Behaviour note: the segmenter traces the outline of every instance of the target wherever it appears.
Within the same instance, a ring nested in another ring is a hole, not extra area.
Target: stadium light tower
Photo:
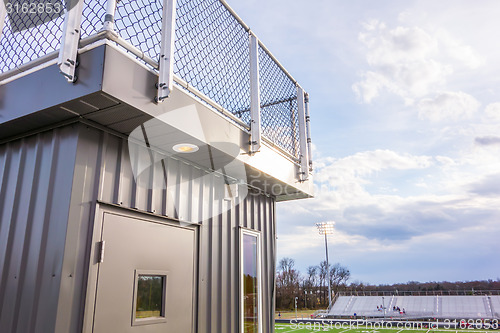
[[[328,252],[327,237],[329,234],[333,234],[334,230],[334,226],[335,222],[331,221],[328,222],[324,222],[316,223],[316,227],[317,227],[320,235],[324,235],[325,239],[326,260],[327,270],[328,288],[328,292],[329,308],[331,304],[331,294],[330,273],[328,256]]]

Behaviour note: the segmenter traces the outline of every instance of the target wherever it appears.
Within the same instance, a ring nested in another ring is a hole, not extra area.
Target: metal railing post
[[[175,37],[176,7],[176,0],[164,0],[163,3],[162,22],[161,41],[159,64],[159,80],[157,86],[157,95],[155,99],[156,102],[161,102],[168,97],[173,87],[173,77],[174,51],[175,47],[174,43]]]
[[[301,167],[300,176],[301,181],[307,181],[309,174],[309,157],[307,149],[307,141],[306,118],[306,107],[304,90],[299,86],[297,84],[297,93],[298,113],[299,129],[300,151],[300,163]]]
[[[117,1],[118,0],[108,0],[106,4],[106,12],[103,24],[103,28],[101,29],[108,31],[114,31],[114,17],[116,9]]]
[[[6,17],[6,12],[5,3],[4,1],[0,1],[0,39],[1,41],[3,29]]]
[[[260,94],[259,71],[259,63],[258,52],[259,42],[256,36],[251,31],[249,44],[250,48],[250,114],[251,118],[250,125],[250,154],[254,154],[259,151],[261,144],[261,119]]]
[[[71,0],[67,2],[68,8],[65,15],[63,33],[58,59],[58,64],[61,73],[67,78],[68,82],[73,83],[75,82],[77,78],[75,74],[76,68],[78,65],[77,61],[78,47],[80,36],[81,21],[84,1],[82,0]]]
[[[309,171],[313,171],[312,152],[312,145],[311,134],[310,123],[309,102],[309,96],[306,92],[305,95],[305,115],[306,127],[307,145],[308,159],[309,167]]]

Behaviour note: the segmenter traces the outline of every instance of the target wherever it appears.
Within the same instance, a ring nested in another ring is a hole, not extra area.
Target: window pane
[[[136,318],[140,319],[147,318],[164,317],[163,308],[165,291],[164,293],[164,276],[152,275],[139,275],[138,278],[137,294],[136,313]]]
[[[257,237],[244,234],[243,237],[243,302],[244,332],[253,333],[258,333],[258,317],[259,291],[257,271],[258,270],[257,263]]]

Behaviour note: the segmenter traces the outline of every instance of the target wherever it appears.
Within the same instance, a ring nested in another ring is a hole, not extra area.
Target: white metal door
[[[177,227],[105,212],[103,219],[102,239],[104,243],[102,261],[99,268],[93,333],[128,332],[147,333],[166,332],[192,332],[195,234],[193,229]]]

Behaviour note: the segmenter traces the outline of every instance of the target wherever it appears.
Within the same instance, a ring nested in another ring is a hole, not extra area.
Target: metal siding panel
[[[126,207],[132,207],[132,196],[134,184],[134,178],[133,173],[130,162],[130,158],[128,146],[126,143],[123,143],[121,149],[121,154],[120,175],[118,186],[118,203]]]
[[[153,167],[153,179],[152,183],[151,200],[150,198],[151,204],[150,211],[156,214],[164,215],[163,211],[164,192],[164,188],[166,187],[164,170],[163,169],[163,164],[160,162],[156,162]],[[155,152],[154,160],[159,161],[161,156]]]
[[[226,287],[229,285],[231,267],[229,258],[230,246],[230,234],[231,228],[230,221],[230,209],[229,209],[222,214],[221,213],[222,223],[220,230],[220,235],[221,239],[220,243],[220,257],[221,263],[219,287],[221,299],[220,310],[221,332],[229,332],[229,327],[228,322],[230,312],[227,312],[227,305],[229,302],[230,296],[230,289]],[[231,204],[231,201],[222,200],[223,210],[228,208]]]
[[[265,333],[267,333],[270,325],[271,324],[269,315],[271,306],[268,301],[264,301],[265,300],[269,299],[270,292],[269,283],[269,266],[268,253],[267,249],[269,249],[268,231],[269,227],[268,224],[269,222],[266,215],[266,209],[268,203],[265,196],[260,204],[261,212],[260,216],[262,217],[261,221],[261,236],[263,249],[262,250],[262,262],[263,290],[263,328]]]
[[[112,135],[106,134],[104,143],[103,152],[103,179],[100,200],[111,203],[117,203],[116,199],[117,181],[117,175],[119,175],[120,165],[120,156],[121,154],[120,147],[122,140]]]
[[[74,132],[71,128],[56,130],[4,144],[0,150],[2,157],[2,177],[0,191],[1,218],[0,223],[0,243],[2,255],[0,259],[1,274],[0,289],[0,301],[1,313],[0,326],[11,332],[49,332],[54,330],[58,293],[67,219],[76,141]]]
[[[135,182],[135,187],[136,191],[135,196],[135,204],[133,208],[143,211],[148,211],[149,206],[148,203],[149,195],[150,191],[149,190],[151,179],[151,168],[147,166],[140,174],[136,175]]]
[[[229,246],[229,263],[228,268],[229,282],[228,289],[230,292],[229,299],[227,305],[227,315],[229,332],[238,332],[239,326],[238,318],[239,300],[239,274],[234,274],[234,269],[239,267],[238,265],[239,261],[238,257],[239,251],[238,236],[239,228],[239,224],[238,220],[240,215],[239,212],[241,208],[241,204],[239,204],[231,210],[230,214]]]
[[[32,302],[34,292],[32,279],[34,275],[33,270],[34,265],[31,265],[30,262],[34,255],[33,247],[36,248],[39,243],[36,237],[39,233],[37,231],[37,226],[34,221],[37,204],[40,193],[39,191],[42,149],[41,144],[34,138],[32,138],[35,151],[34,154],[35,156],[32,161],[34,168],[29,204],[28,208],[27,225],[23,248],[23,256],[21,261],[22,265],[22,273],[19,280],[19,290],[16,301],[15,308],[14,326],[12,331],[27,332],[29,328],[29,324],[33,317],[32,313],[28,311]]]
[[[16,275],[15,283],[8,287],[12,295],[7,295],[5,299],[16,299],[15,305],[12,309],[14,314],[12,331],[17,331],[17,326],[20,313],[19,314],[20,299],[22,294],[25,277],[26,265],[26,258],[29,247],[29,242],[30,232],[32,228],[33,216],[32,217],[33,202],[36,198],[33,197],[33,191],[36,187],[37,169],[39,169],[36,162],[38,158],[36,143],[31,140],[23,141],[23,149],[22,173],[20,169],[20,177],[18,185],[20,192],[16,194],[16,203],[13,209],[16,213],[16,218],[12,220],[15,225],[15,234],[12,245],[11,264],[10,271]],[[21,291],[16,293],[17,290]]]
[[[202,182],[201,178],[203,174],[202,170],[198,168],[192,168],[191,192],[191,205],[190,214],[191,212],[190,220],[194,222],[198,222],[202,220],[202,209],[203,201]]]
[[[202,204],[201,213],[202,225],[200,229],[199,271],[198,290],[198,332],[203,333],[210,332],[209,328],[210,322],[210,302],[209,298],[210,294],[210,288],[208,288],[210,278],[209,277],[211,264],[210,259],[210,252],[207,250],[210,242],[210,229],[208,225],[210,222],[208,217],[210,200],[208,200],[210,191],[210,177],[204,177],[200,179],[200,200]]]
[[[20,270],[13,262],[23,261],[26,266],[25,278],[14,288],[18,302],[16,307],[18,331],[53,331],[56,320],[54,311],[58,306],[57,332],[77,332],[81,323],[82,300],[89,243],[87,239],[93,217],[92,208],[96,199],[142,210],[154,209],[156,213],[177,217],[179,213],[195,223],[201,219],[198,273],[198,332],[238,332],[240,323],[239,310],[239,226],[262,231],[262,275],[264,332],[268,332],[268,325],[272,326],[274,293],[274,199],[252,192],[237,205],[222,199],[224,190],[221,177],[170,158],[165,159],[166,172],[160,162],[154,166],[154,179],[146,173],[140,177],[138,186],[133,174],[126,140],[83,125],[79,125],[79,132],[70,126],[40,135],[31,141],[31,148],[25,148],[25,162],[21,161],[20,146],[14,149],[12,144],[0,148],[0,195],[2,207],[13,207],[12,195],[19,186],[16,182],[21,177],[26,188],[17,190],[24,203],[29,201],[28,216],[19,214],[17,220],[26,221],[31,213],[39,223],[33,223],[30,232],[25,222],[19,223],[15,232],[10,229],[11,214],[2,208],[0,238],[5,240],[0,246],[7,246],[10,234],[14,235],[11,242],[17,249],[24,236],[29,245],[22,250],[23,258],[12,257],[11,271]],[[167,175],[168,191],[164,188],[164,171]],[[59,296],[59,286],[66,291]],[[68,214],[71,225],[66,229]],[[61,282],[61,269],[65,275]],[[1,304],[7,301],[1,297]]]
[[[174,218],[178,218],[178,196],[179,190],[178,192],[179,180],[178,181],[179,173],[179,161],[171,158],[166,159],[167,175],[167,216]]]
[[[179,183],[178,192],[176,196],[177,207],[179,219],[182,221],[189,221],[190,215],[190,205],[189,203],[191,199],[190,183],[191,183],[191,167],[187,164],[179,160],[179,176],[178,181]]]
[[[15,309],[18,287],[18,282],[20,277],[21,259],[24,235],[26,231],[27,223],[26,216],[23,216],[25,211],[20,208],[20,204],[30,201],[26,196],[30,190],[25,187],[30,186],[24,178],[29,176],[31,163],[27,163],[27,148],[23,139],[18,149],[20,152],[19,159],[17,164],[18,168],[17,176],[15,180],[15,184],[13,196],[15,200],[11,209],[11,226],[6,247],[5,259],[3,267],[6,268],[3,275],[2,292],[4,302],[0,314],[0,321],[3,327],[13,331],[12,325],[15,315]]]
[[[47,225],[45,237],[45,248],[40,263],[43,263],[43,269],[38,272],[41,273],[40,280],[40,301],[43,306],[40,306],[37,315],[37,324],[35,332],[50,332],[54,329],[55,321],[54,310],[57,309],[57,304],[61,279],[61,273],[68,219],[69,201],[70,200],[77,141],[73,128],[70,126],[54,131],[58,132],[53,141],[54,147],[52,166],[50,177],[50,189],[47,198],[47,209],[45,217],[45,224]]]
[[[219,209],[219,202],[215,199],[215,193],[212,202],[213,216],[210,220],[210,234],[211,238],[209,250],[211,253],[211,258],[210,263],[211,267],[210,289],[211,287],[211,309],[212,311],[211,332],[220,332],[220,320],[219,316],[220,312],[220,293],[219,286],[220,270],[221,264],[219,255],[220,245],[219,246],[220,238],[219,234],[220,228],[220,215],[215,214]],[[213,178],[213,184],[217,182],[216,175]],[[215,192],[213,188],[211,192]]]
[[[20,151],[10,145],[7,149],[6,166],[3,176],[4,179],[0,195],[0,209],[0,219],[0,267],[2,267],[2,271],[0,283],[0,313],[3,312],[5,288],[5,286],[7,279],[8,270],[5,266],[5,263],[8,257],[8,242],[11,231],[14,227],[12,223],[12,210],[15,200],[15,183],[17,182],[19,167]],[[1,315],[0,317],[0,325],[3,321]]]
[[[82,306],[85,293],[87,276],[87,267],[89,255],[89,238],[91,233],[92,219],[94,215],[95,201],[99,188],[101,176],[101,168],[97,167],[102,164],[102,153],[103,133],[91,128],[79,125],[79,137],[73,182],[69,215],[64,258],[61,279],[61,292],[59,296],[58,313],[55,332],[81,332],[83,310]],[[93,144],[96,140],[100,144]]]

